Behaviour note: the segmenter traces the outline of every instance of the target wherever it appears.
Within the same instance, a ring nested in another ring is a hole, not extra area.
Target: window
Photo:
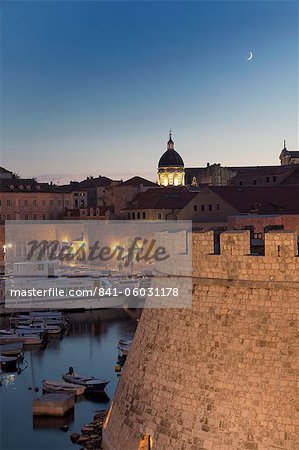
[[[240,187],[241,186],[243,185],[243,181],[241,179],[239,182]]]
[[[53,217],[53,213],[50,213],[50,220],[53,220],[54,216]]]
[[[137,215],[137,219],[140,219],[140,212],[138,212]]]
[[[69,206],[69,200],[65,200],[65,206]]]
[[[220,209],[220,204],[216,204],[216,210],[219,211]]]
[[[9,213],[6,215],[6,219],[9,220],[11,219],[11,215]]]
[[[205,211],[205,206],[203,203],[201,206],[201,211]]]
[[[257,184],[257,180],[255,178],[253,181],[253,185],[256,185]]]
[[[270,177],[266,177],[266,183],[269,183],[270,181]]]
[[[28,206],[28,200],[24,200],[24,206]]]
[[[132,213],[132,218],[134,221],[135,217],[135,213]]]
[[[275,176],[273,176],[273,182],[276,182],[277,181],[277,177]]]
[[[61,206],[62,204],[61,200],[58,200],[58,206]]]
[[[160,221],[162,218],[162,214],[160,213],[158,213],[157,217]]]
[[[44,214],[42,214],[42,220],[46,220],[46,215]]]
[[[198,205],[196,204],[195,203],[193,208],[195,213],[196,211],[197,213],[198,207]]]
[[[142,213],[143,219],[146,219],[146,212],[144,212]]]
[[[212,211],[212,204],[209,204],[209,211]]]
[[[11,206],[11,200],[7,200],[7,206]]]
[[[131,216],[130,212],[129,214],[128,212],[128,218],[130,221]]]
[[[33,200],[33,206],[37,206],[37,200]]]
[[[53,202],[54,204],[53,200],[50,200],[50,206],[53,206]]]
[[[1,205],[1,199],[0,201],[0,207]]]
[[[37,220],[37,214],[33,214],[33,220]]]
[[[24,217],[25,220],[29,220],[29,215],[27,214],[25,214]]]
[[[46,205],[46,201],[44,200],[42,200],[42,206],[45,206]]]

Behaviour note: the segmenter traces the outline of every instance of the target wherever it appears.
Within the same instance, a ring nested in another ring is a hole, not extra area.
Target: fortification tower
[[[214,240],[212,232],[193,234],[193,309],[144,309],[125,368],[103,430],[103,448],[107,450],[134,450],[143,449],[172,450],[249,450],[299,449],[299,317],[297,235],[290,232],[269,232],[265,239],[265,256],[251,256],[249,231],[226,232],[221,235],[220,255],[214,255]]]

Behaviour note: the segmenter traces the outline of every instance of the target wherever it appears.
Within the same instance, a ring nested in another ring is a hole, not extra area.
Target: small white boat
[[[42,385],[43,391],[44,391],[48,393],[57,392],[67,392],[75,395],[76,396],[82,395],[85,391],[85,387],[77,384],[69,383],[61,381],[54,381],[44,380],[42,381]]]

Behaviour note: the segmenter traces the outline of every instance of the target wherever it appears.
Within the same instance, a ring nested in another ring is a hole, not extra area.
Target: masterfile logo
[[[192,246],[191,241],[192,223],[187,221],[135,222],[124,221],[100,222],[79,221],[80,223],[26,221],[22,222],[8,221],[6,225],[6,265],[5,303],[6,307],[47,308],[101,308],[130,307],[135,308],[152,307],[191,307]]]

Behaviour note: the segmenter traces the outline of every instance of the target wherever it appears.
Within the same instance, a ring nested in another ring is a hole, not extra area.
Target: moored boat
[[[37,325],[19,325],[15,326],[16,332],[23,333],[30,332],[34,334],[35,333],[41,333],[54,334],[56,335],[61,334],[62,330],[59,326],[45,325],[41,325],[35,324]]]
[[[126,340],[128,341],[122,340],[121,339],[118,343],[118,349],[121,355],[123,355],[127,356],[130,350],[132,344],[132,340]]]
[[[105,389],[109,382],[104,380],[98,379],[92,376],[82,376],[73,372],[72,368],[70,368],[69,372],[68,372],[61,377],[67,382],[83,386],[86,388],[86,392],[89,393],[104,393]]]
[[[67,392],[75,395],[78,396],[83,394],[86,388],[83,386],[77,384],[66,382],[60,381],[56,381],[44,380],[42,381],[42,385],[43,391],[44,391],[48,393],[57,392]]]
[[[2,343],[3,344],[18,343],[22,343],[25,345],[43,345],[44,341],[44,338],[37,334],[30,334],[20,335],[13,333],[15,334],[9,334],[1,335],[0,338],[0,347]]]
[[[17,356],[21,354],[23,350],[23,343],[18,342],[16,343],[10,343],[6,344],[0,343],[0,355],[3,356],[12,356],[16,355]]]
[[[10,371],[15,371],[17,370],[18,356],[4,356],[0,355],[0,368],[1,370],[9,372]]]

